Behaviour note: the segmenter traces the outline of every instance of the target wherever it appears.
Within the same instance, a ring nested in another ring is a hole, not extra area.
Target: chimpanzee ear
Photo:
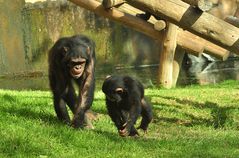
[[[65,46],[63,48],[64,52],[68,52],[69,48]]]
[[[124,92],[123,88],[119,87],[115,89],[115,92],[119,93],[123,93]]]
[[[87,47],[86,51],[87,49],[87,54],[90,55],[90,47],[88,45]]]

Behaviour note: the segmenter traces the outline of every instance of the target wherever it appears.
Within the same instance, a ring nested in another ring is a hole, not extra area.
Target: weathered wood
[[[160,20],[154,23],[154,29],[158,31],[160,31],[166,28],[166,22],[162,20]]]
[[[175,25],[171,23],[169,23],[166,29],[165,38],[164,36],[163,45],[163,50],[160,55],[159,70],[159,74],[158,72],[159,78],[159,85],[160,85],[165,88],[171,88],[173,84],[173,64],[175,51],[177,44],[177,40],[178,26]]]
[[[213,3],[209,0],[181,0],[191,5],[197,6],[197,7],[203,11],[207,11],[211,9],[213,7]]]
[[[186,3],[179,0],[147,0],[149,1],[141,0],[126,0],[129,4],[139,9],[152,13],[157,16],[164,18],[177,25],[194,33],[199,36],[208,40],[216,44],[237,54],[239,54],[239,28],[236,27],[216,17],[205,12],[203,12],[191,6]]]
[[[190,33],[182,30],[180,29],[178,33],[178,35],[177,44],[181,47],[189,51],[188,53],[189,53],[195,56],[200,57],[203,52],[205,48],[205,45],[203,44],[198,40],[196,40],[196,36],[192,34],[190,36]]]
[[[110,8],[119,6],[126,2],[125,0],[103,0],[102,5],[105,7],[103,8],[109,9]]]

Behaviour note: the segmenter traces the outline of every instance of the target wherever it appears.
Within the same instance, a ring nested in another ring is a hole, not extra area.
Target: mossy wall
[[[16,0],[12,1],[0,0],[0,32],[0,73],[15,72],[21,71],[25,69],[25,63],[24,56],[25,58],[24,49],[23,35],[22,28],[22,20],[21,11],[22,7],[24,4],[24,0]]]
[[[4,19],[4,23],[0,23],[0,74],[11,73],[22,71],[41,71],[46,72],[47,68],[47,52],[57,39],[63,36],[70,36],[76,34],[83,34],[87,35],[95,41],[96,43],[97,68],[104,68],[105,65],[115,66],[116,65],[129,65],[152,64],[158,63],[158,57],[159,48],[153,40],[141,34],[123,26],[98,16],[91,12],[65,1],[50,1],[33,3],[26,3],[22,0],[6,1],[0,0],[0,19]]]

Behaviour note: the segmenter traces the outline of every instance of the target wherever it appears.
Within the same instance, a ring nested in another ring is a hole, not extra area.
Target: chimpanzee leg
[[[138,133],[134,126],[135,122],[136,124],[137,119],[140,115],[141,110],[140,101],[136,101],[138,100],[134,101],[131,102],[133,102],[132,107],[129,112],[129,117],[128,117],[126,126],[122,134],[122,136],[130,135],[131,136],[138,135]]]
[[[65,99],[64,99],[67,104],[72,112],[73,113],[75,113],[76,109],[76,96],[75,91],[72,85],[70,85],[67,92],[65,96]]]
[[[95,85],[94,80],[94,76],[90,76],[90,77],[86,79],[85,83],[82,84],[82,89],[80,86],[81,92],[80,91],[78,101],[77,105],[72,122],[72,126],[75,128],[83,128],[86,121],[85,116],[86,111],[91,107],[93,101],[94,95],[94,91]],[[92,75],[94,75],[93,73]],[[87,121],[89,121],[88,119]]]
[[[66,106],[65,101],[63,100],[64,99],[59,96],[61,95],[53,94],[54,96],[53,95],[54,101],[54,108],[57,115],[58,119],[68,124],[70,123],[70,119]]]
[[[141,102],[142,106],[142,110],[141,112],[142,118],[141,123],[139,127],[140,128],[144,130],[145,131],[147,131],[148,125],[152,120],[153,117],[152,112],[152,108],[150,104],[144,99],[142,99]]]
[[[121,131],[122,130],[126,127],[128,118],[129,118],[129,112],[125,111],[121,111],[121,120],[122,118],[121,122],[122,120],[121,125],[122,123],[121,127]],[[135,127],[133,125],[129,133],[129,136],[133,136],[138,135],[138,133]]]

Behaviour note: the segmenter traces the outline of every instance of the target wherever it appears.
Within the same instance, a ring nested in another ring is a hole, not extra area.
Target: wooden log
[[[203,52],[205,48],[205,45],[200,42],[199,40],[195,40],[197,36],[196,36],[192,34],[191,35],[186,32],[182,31],[184,30],[179,30],[178,35],[177,43],[180,47],[185,48],[183,49],[190,51],[187,53],[189,53],[195,56],[200,57]]]
[[[164,20],[160,20],[154,23],[154,29],[158,31],[160,31],[166,28],[166,22]]]
[[[154,38],[152,39],[157,39],[161,40],[162,37],[160,32],[154,29],[154,25],[143,20],[139,18],[126,13],[124,13],[115,8],[106,10],[102,5],[102,4],[94,0],[69,0],[69,1],[74,3],[77,5],[87,9],[94,12],[99,15],[103,16],[110,19],[111,20],[118,22],[127,26],[133,28],[137,31],[142,32],[150,37]]]
[[[239,54],[239,29],[232,25],[216,17],[205,12],[203,12],[179,0],[147,0],[149,1],[141,0],[126,0],[129,4],[139,9],[150,12],[157,16],[161,17],[168,20],[173,23],[181,27],[190,31],[191,32],[220,46],[237,54]]]
[[[186,47],[190,47],[188,45],[191,44],[192,44],[192,48],[194,46],[195,51],[201,52],[200,51],[202,48],[204,51],[204,53],[206,53],[223,61],[227,59],[229,55],[229,51],[208,41],[205,40],[187,31],[181,30],[179,30],[178,37],[178,44],[182,47],[186,49],[185,46],[182,44],[179,43],[187,43],[187,45]],[[196,56],[197,56],[197,54],[193,54],[193,52],[190,53]],[[199,56],[202,52],[198,54]],[[185,40],[186,41],[181,41],[181,40]]]
[[[175,51],[177,44],[177,38],[178,26],[175,25],[171,23],[169,23],[166,29],[165,38],[164,36],[163,45],[163,50],[160,55],[159,70],[159,74],[158,72],[159,78],[159,85],[165,88],[171,88],[173,84],[173,64]]]
[[[204,48],[206,53],[215,57],[220,60],[226,60],[229,55],[229,51],[219,46],[214,44],[195,35],[187,31],[185,31],[181,29],[179,29],[178,37],[177,40],[177,44],[187,50],[189,50],[186,52],[195,56],[200,56],[204,50]],[[136,15],[137,14],[142,13],[142,11],[127,4],[124,4],[118,8],[121,11],[128,13],[132,15]],[[158,21],[154,18],[151,18],[147,21],[155,25]],[[99,1],[101,0],[97,0]]]
[[[206,11],[210,10],[213,6],[213,5],[212,1],[208,0],[181,0],[191,5],[197,6],[200,10],[205,11]]]
[[[123,0],[103,0],[102,4],[104,7],[104,8],[108,9],[113,7],[117,7],[125,3],[127,1]]]
[[[239,27],[239,18],[233,16],[229,16],[225,18],[225,21],[237,27]]]
[[[191,5],[196,6],[203,11],[207,11],[211,9],[213,5],[213,3],[209,0],[181,0]],[[103,3],[103,6],[107,9],[114,7],[116,7],[126,2],[125,0],[103,0],[102,5]]]
[[[136,15],[137,13],[141,13],[143,12],[127,4],[123,4],[120,8],[113,8],[109,10],[105,10],[103,6],[101,5],[102,1],[102,0],[68,0],[82,7],[92,11],[99,15],[103,16],[112,20],[116,22],[118,22],[134,29],[145,34],[154,39],[161,41],[164,33],[157,31],[154,29],[154,25],[157,21],[156,19],[150,18],[147,22],[136,17],[131,15]],[[198,37],[194,35],[193,34],[188,32],[192,37],[189,38],[188,36],[183,30],[179,30],[178,40],[177,43],[184,48],[188,50],[190,54],[198,56],[200,55],[202,51],[201,51],[205,44],[205,43],[201,44],[203,43],[196,42],[193,38],[194,38]],[[211,55],[218,54],[216,56],[220,59],[225,58],[225,56],[224,52],[217,51],[215,52],[209,52],[207,53]],[[213,48],[214,47],[218,47],[217,45],[213,44],[212,43],[205,40],[204,40],[207,44]],[[212,49],[212,51],[218,50],[216,49]],[[126,12],[128,13],[123,13],[122,11]],[[188,37],[190,40],[187,40]]]

